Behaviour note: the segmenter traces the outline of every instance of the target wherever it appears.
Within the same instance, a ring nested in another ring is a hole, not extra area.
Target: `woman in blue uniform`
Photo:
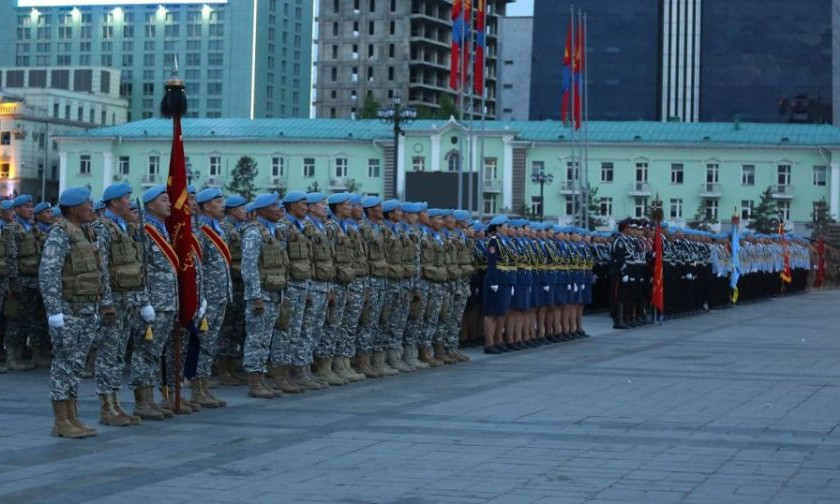
[[[515,258],[512,242],[508,236],[508,220],[506,216],[497,216],[489,222],[486,233],[486,268],[482,291],[482,303],[484,334],[484,352],[491,354],[498,354],[509,350],[504,341],[506,320],[511,306],[511,293],[515,272]]]

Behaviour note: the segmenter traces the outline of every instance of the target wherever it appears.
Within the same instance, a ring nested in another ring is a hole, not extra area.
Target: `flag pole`
[[[464,10],[464,4],[463,0],[454,0],[460,4],[460,11],[459,18],[454,22],[461,23],[460,38],[460,52],[458,65],[459,69],[457,78],[458,84],[459,118],[458,116],[459,130],[463,128],[464,112],[465,49],[465,31],[466,29],[464,19],[465,15]],[[464,161],[463,148],[463,132],[459,131],[459,147],[458,153],[459,157],[458,170],[458,181],[457,185],[458,191],[457,200],[458,208],[462,208],[463,200],[463,165]]]
[[[484,159],[485,151],[486,114],[486,84],[482,86],[481,107],[481,119],[479,145],[479,162],[478,203],[477,209],[479,220],[482,220],[484,216],[484,193],[485,163]],[[483,78],[483,82],[486,82],[486,64],[482,66]],[[498,171],[498,162],[497,169]]]
[[[588,214],[591,194],[589,180],[589,153],[588,130],[588,69],[589,65],[586,52],[588,45],[587,37],[588,39],[587,14],[583,13],[583,39],[581,51],[582,72],[583,106],[583,117],[584,157],[583,179],[584,181],[584,227],[589,230],[589,216]]]
[[[473,145],[474,96],[475,74],[475,51],[474,40],[475,34],[473,29],[470,29],[470,35],[467,40],[468,60],[468,68],[471,69],[471,78],[469,79],[468,94],[468,109],[469,127],[467,137],[467,161],[468,173],[467,186],[468,188],[466,209],[472,213],[473,207],[473,156],[474,152]],[[469,14],[469,26],[474,27],[474,18],[475,8],[471,8]]]
[[[571,100],[570,104],[571,130],[572,173],[573,177],[570,181],[572,183],[573,213],[576,225],[579,221],[578,182],[578,178],[575,173],[575,166],[579,167],[578,153],[576,147],[575,110],[575,98],[576,94],[575,77],[575,28],[574,28],[575,14],[573,4],[570,8],[571,19],[570,24],[571,38],[571,48],[570,52],[571,56]]]

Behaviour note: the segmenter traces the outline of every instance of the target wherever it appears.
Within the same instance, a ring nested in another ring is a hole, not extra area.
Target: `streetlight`
[[[532,174],[531,179],[532,183],[539,184],[540,186],[540,220],[542,223],[544,216],[544,186],[552,184],[553,180],[553,174],[546,174],[543,169],[539,171],[541,172]]]
[[[381,122],[388,125],[393,125],[394,137],[394,168],[395,172],[399,172],[399,158],[398,141],[400,134],[404,135],[404,131],[401,126],[412,123],[417,118],[417,110],[411,107],[401,105],[401,98],[398,94],[394,96],[392,105],[388,107],[384,107],[380,108],[377,114]]]

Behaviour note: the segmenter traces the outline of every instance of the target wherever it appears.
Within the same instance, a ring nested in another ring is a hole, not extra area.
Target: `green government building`
[[[184,119],[183,136],[189,171],[196,186],[226,186],[239,159],[248,155],[257,163],[256,187],[266,191],[316,188],[328,192],[351,190],[366,194],[429,201],[431,205],[456,206],[459,170],[474,172],[462,178],[463,201],[484,214],[533,212],[566,223],[575,215],[575,204],[586,181],[597,193],[598,212],[609,222],[628,216],[643,216],[656,196],[663,201],[666,220],[680,225],[700,212],[715,224],[727,229],[734,213],[747,220],[768,187],[789,229],[807,233],[804,224],[812,219],[814,207],[824,201],[835,220],[840,209],[840,129],[827,125],[797,124],[625,122],[591,122],[588,126],[588,156],[582,157],[570,129],[559,122],[487,121],[483,136],[476,127],[472,135],[456,120],[419,120],[405,127],[397,143],[397,164],[394,160],[394,130],[375,120],[307,119]],[[117,180],[129,181],[139,193],[143,187],[166,182],[172,127],[170,120],[148,119],[59,137],[61,186],[89,185],[95,195]],[[532,175],[542,172],[553,175],[552,184],[543,186],[544,202],[540,197],[540,186],[532,182]]]

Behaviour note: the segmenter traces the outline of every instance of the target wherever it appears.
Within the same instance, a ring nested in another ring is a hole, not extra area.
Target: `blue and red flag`
[[[583,25],[579,19],[578,26],[578,30],[576,34],[577,39],[574,48],[575,52],[572,71],[574,83],[574,108],[575,130],[580,129],[582,117],[581,111],[582,93],[582,74],[584,69],[585,59],[585,51],[584,44],[585,38]]]
[[[571,67],[572,61],[571,57],[572,33],[572,24],[570,20],[567,32],[566,43],[563,62],[562,85],[562,97],[561,116],[564,124],[568,122],[569,105],[569,101],[572,85],[572,71]]]
[[[462,53],[464,50],[461,43],[467,41],[470,27],[471,11],[471,0],[455,0],[453,4],[451,17],[453,25],[451,51],[450,74],[450,87],[459,90],[465,80],[464,72],[462,72]]]
[[[475,23],[476,37],[475,50],[474,73],[474,90],[478,93],[483,94],[484,90],[485,49],[486,43],[485,37],[486,17],[486,0],[477,0],[476,9],[476,19]]]

